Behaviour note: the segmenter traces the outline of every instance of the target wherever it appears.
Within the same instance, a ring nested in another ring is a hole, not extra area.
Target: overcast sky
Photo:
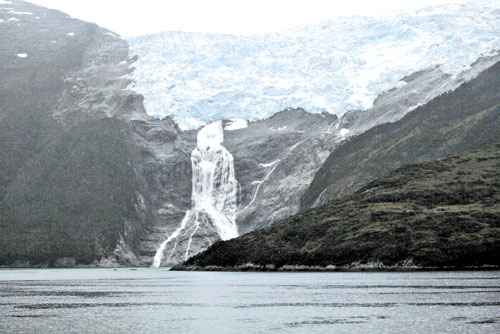
[[[372,16],[391,15],[400,12],[412,11],[428,6],[452,3],[463,3],[467,0],[320,0],[32,0],[31,2],[64,11],[75,17],[97,23],[124,36],[133,36],[164,31],[214,32],[236,34],[244,34],[282,31],[292,27],[317,22],[337,16],[365,15]]]

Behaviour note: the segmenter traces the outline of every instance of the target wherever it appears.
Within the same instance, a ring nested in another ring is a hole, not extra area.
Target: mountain
[[[390,173],[385,177],[371,182],[352,195],[330,202],[323,207],[310,210],[285,220],[270,227],[249,233],[233,240],[216,243],[205,252],[191,258],[185,263],[174,268],[180,270],[275,270],[320,269],[413,268],[438,267],[463,268],[469,266],[500,266],[500,144],[441,160],[405,166]]]
[[[142,97],[127,89],[130,82],[126,77],[131,70],[127,43],[108,30],[72,18],[60,12],[33,5],[23,1],[9,1],[0,3],[0,64],[0,168],[0,263],[58,264],[89,263],[120,253],[125,263],[150,217],[142,208],[141,192],[144,184],[137,170],[139,148],[134,141],[129,123],[137,115],[147,118],[142,105]]]
[[[416,109],[397,122],[380,125],[352,138],[332,152],[317,174],[302,200],[302,208],[324,204],[330,199],[341,197],[355,191],[367,183],[386,174],[403,165],[442,158],[450,154],[458,154],[467,150],[480,148],[485,145],[500,141],[500,93],[498,89],[500,82],[500,62],[484,71],[476,78],[462,85],[454,91],[441,95],[427,104]]]
[[[93,266],[172,266],[208,248],[211,244],[263,228],[301,212],[311,198],[316,203],[317,191],[330,195],[323,187],[334,183],[327,172],[335,161],[332,157],[362,138],[364,132],[374,127],[383,134],[397,125],[376,126],[389,122],[404,122],[440,95],[470,81],[469,86],[495,69],[500,57],[494,49],[497,42],[496,12],[485,4],[443,8],[413,16],[383,20],[350,18],[281,35],[242,37],[171,33],[131,40],[132,45],[107,29],[22,1],[0,1],[0,155],[0,265]],[[473,136],[470,145],[459,145],[457,151],[487,143],[496,138],[495,112],[481,111],[495,99],[496,79],[489,79],[492,87],[485,84],[451,99],[452,112],[435,111],[444,122],[428,125],[434,132],[448,124],[464,133],[449,140]],[[394,66],[394,72],[379,64],[361,61],[370,46],[384,51],[380,43],[402,44],[401,24],[437,31],[435,39],[443,38],[440,19],[463,32],[464,40],[449,42],[460,50],[439,49],[444,64],[436,65],[420,37],[404,38],[411,46],[408,52],[424,57],[422,62],[410,62],[402,56],[403,67]],[[369,109],[344,109],[354,90],[367,99],[379,95]],[[372,74],[375,67],[383,70],[370,81],[369,90],[361,89],[358,70]],[[175,36],[187,36],[201,42],[191,46],[181,39],[174,49],[168,47]],[[463,17],[462,12],[479,15],[488,25]],[[334,100],[318,104],[318,89]],[[337,32],[346,32],[356,26],[352,41]],[[215,95],[203,101],[194,96],[201,92]],[[433,152],[424,158],[441,157],[447,150]],[[331,49],[333,44],[343,47],[342,57]],[[182,78],[163,75],[174,68]],[[340,117],[325,105],[337,105]],[[258,80],[269,80],[264,90]],[[150,107],[161,100],[161,110]],[[468,117],[461,123],[457,111]],[[477,115],[460,111],[461,105]],[[366,182],[373,176],[368,170]],[[215,80],[203,81],[206,75]],[[485,49],[488,53],[476,59]]]
[[[158,117],[171,116],[184,128],[196,128],[210,121],[235,118],[253,120],[266,118],[288,107],[302,108],[310,112],[328,112],[341,117],[345,112],[370,109],[377,97],[394,88],[408,85],[413,73],[420,71],[433,71],[427,74],[428,85],[413,93],[408,87],[413,104],[409,108],[424,104],[434,97],[447,91],[443,76],[452,79],[480,57],[489,55],[492,50],[500,49],[500,13],[497,1],[470,1],[465,4],[434,7],[400,16],[379,18],[363,17],[338,18],[318,25],[309,26],[282,33],[248,36],[239,36],[197,33],[168,32],[129,39],[132,53],[139,55],[136,71],[132,75],[136,91],[145,96],[145,106],[148,113]]]
[[[151,265],[160,245],[175,232],[192,206],[193,186],[197,184],[191,157],[197,145],[198,130],[183,131],[171,118],[156,119],[145,112],[142,96],[130,89],[131,75],[138,58],[130,56],[127,43],[106,29],[71,18],[65,14],[19,1],[13,1],[8,5],[1,3],[2,25],[0,58],[2,79],[0,94],[2,100],[0,118],[0,263],[11,265]],[[223,144],[234,158],[234,173],[238,187],[237,198],[239,209],[235,218],[238,234],[260,227],[264,217],[278,220],[298,212],[302,195],[333,147],[341,140],[337,117],[329,114],[311,114],[301,109],[287,109],[269,118],[253,122],[223,120]],[[170,259],[174,263],[185,260],[185,254],[191,255],[206,248],[221,237],[215,228],[216,222],[209,220],[207,230],[211,233],[180,235],[176,255]]]

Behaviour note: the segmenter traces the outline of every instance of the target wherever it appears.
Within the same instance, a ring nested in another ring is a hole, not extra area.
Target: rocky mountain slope
[[[234,153],[236,176],[240,185],[237,221],[240,233],[244,233],[287,217],[298,212],[300,208],[300,200],[317,171],[331,151],[343,139],[338,128],[338,119],[330,114],[312,114],[300,109],[287,109],[267,119],[250,123],[247,128],[226,132],[225,144],[229,151]]]
[[[0,87],[0,264],[17,262],[54,264],[59,263],[91,263],[120,252],[127,263],[127,256],[136,245],[143,228],[151,219],[144,209],[141,193],[145,185],[136,167],[140,150],[133,140],[129,122],[137,113],[145,116],[141,97],[126,88],[130,81],[125,77],[131,70],[127,43],[111,32],[92,24],[73,19],[60,12],[39,7],[23,1],[9,1],[0,3],[0,74],[2,78]]]
[[[185,170],[196,171],[192,176],[180,175],[176,182],[197,191],[191,202],[194,211],[200,213],[197,219],[186,217],[191,205],[180,205],[168,198],[166,194],[181,194],[185,202],[189,198],[186,191],[180,192],[171,188],[166,181],[159,189],[165,194],[165,202],[159,209],[163,214],[155,222],[157,232],[151,231],[141,251],[143,261],[151,263],[153,254],[158,256],[158,265],[170,265],[178,263],[203,250],[223,237],[217,233],[213,219],[218,219],[214,213],[206,215],[205,203],[212,202],[216,205],[233,201],[230,194],[224,194],[224,189],[228,190],[220,183],[228,182],[227,177],[233,177],[229,171],[222,168],[234,168],[234,177],[238,184],[234,222],[237,227],[237,233],[241,234],[272,223],[298,212],[300,207],[300,200],[317,171],[335,145],[343,139],[337,129],[338,119],[331,114],[310,114],[301,109],[287,109],[267,119],[249,123],[243,122],[244,126],[237,127],[230,121],[223,122],[225,126],[222,145],[230,155],[234,165],[228,165],[228,158],[212,157],[206,163],[214,163],[222,169],[213,173],[200,170],[199,162],[188,167],[185,160]],[[158,255],[156,251],[166,239],[170,240]],[[217,152],[221,148],[217,146],[209,150]],[[217,189],[210,195],[210,187]],[[198,146],[207,144],[198,142]],[[184,159],[190,158],[186,153]],[[207,178],[215,178],[208,182]],[[173,165],[173,170],[179,169]]]
[[[492,265],[500,266],[500,144],[477,151],[450,157],[446,159],[401,167],[383,178],[370,183],[352,195],[330,202],[324,207],[313,209],[285,220],[268,228],[252,232],[233,240],[216,243],[205,252],[194,257],[175,268],[182,270],[204,269],[269,270],[317,269],[354,268],[386,268],[391,266],[412,268],[427,267],[458,267]]]
[[[450,154],[456,154],[496,142],[500,140],[500,72],[500,63],[496,63],[473,80],[464,84],[454,91],[442,95],[427,104],[416,109],[397,122],[380,125],[352,138],[332,152],[330,156],[317,174],[302,201],[303,208],[319,205],[331,199],[340,197],[353,192],[372,180],[383,176],[392,170],[406,164],[442,158]]]
[[[425,71],[441,65],[439,76],[446,75],[453,77],[464,70],[477,59],[495,49],[500,49],[500,9],[498,1],[469,1],[465,4],[435,7],[395,17],[341,17],[318,25],[308,26],[288,32],[253,36],[240,36],[194,33],[169,32],[129,39],[132,51],[140,56],[133,77],[136,83],[135,89],[145,96],[146,109],[149,114],[161,117],[171,115],[184,128],[195,128],[208,121],[237,118],[253,120],[265,118],[288,107],[300,107],[312,112],[329,112],[341,117],[346,111],[370,109],[377,96],[393,88],[406,85],[407,81],[401,79],[417,71]],[[438,89],[442,84],[437,83],[426,90]],[[412,106],[428,102],[424,100],[415,102]],[[417,93],[413,98],[427,96]]]

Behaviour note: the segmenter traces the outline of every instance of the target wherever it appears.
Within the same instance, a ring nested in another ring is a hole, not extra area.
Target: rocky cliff
[[[1,30],[0,37],[0,75],[2,79],[0,85],[0,165],[0,262],[4,264],[22,263],[55,265],[59,264],[90,263],[117,257],[128,263],[135,262],[133,251],[137,245],[144,228],[152,219],[146,208],[150,200],[146,195],[144,178],[139,172],[140,147],[133,139],[134,130],[129,123],[139,115],[145,116],[141,97],[126,88],[130,81],[125,77],[132,70],[127,43],[111,32],[92,24],[73,19],[62,13],[36,6],[23,1],[12,1],[0,5]]]

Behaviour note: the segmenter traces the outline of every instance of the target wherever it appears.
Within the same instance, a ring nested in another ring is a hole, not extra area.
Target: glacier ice
[[[411,73],[441,64],[445,72],[454,75],[463,71],[480,56],[500,47],[500,1],[472,1],[466,4],[435,7],[395,17],[346,17],[282,33],[251,36],[240,36],[194,33],[170,32],[129,39],[132,53],[139,55],[134,74],[135,90],[144,95],[146,110],[150,115],[161,117],[172,115],[183,128],[196,128],[211,121],[221,119],[262,119],[288,107],[302,107],[311,112],[327,111],[341,116],[345,111],[370,108],[378,94],[404,84],[401,79]]]
[[[230,152],[222,145],[224,140],[224,130],[222,121],[216,121],[205,126],[197,133],[197,146],[191,154],[193,176],[192,185],[192,207],[186,213],[180,225],[159,247],[154,257],[153,266],[159,268],[163,262],[170,263],[171,256],[177,249],[180,237],[188,239],[184,255],[185,260],[192,254],[191,249],[192,240],[202,225],[209,225],[217,234],[220,239],[226,240],[238,237],[238,231],[236,223],[238,183],[235,176],[234,161]],[[169,254],[165,262],[164,260],[165,254]]]

